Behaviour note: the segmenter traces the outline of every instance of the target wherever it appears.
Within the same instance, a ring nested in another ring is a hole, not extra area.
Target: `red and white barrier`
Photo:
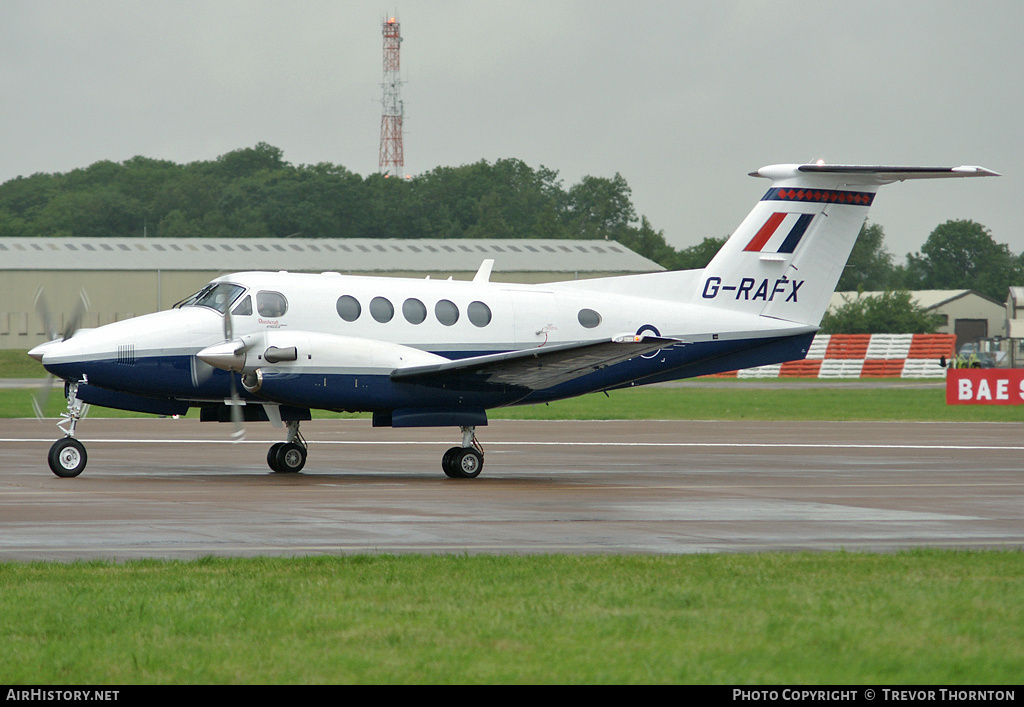
[[[761,378],[796,377],[801,378],[861,378],[884,377],[919,378],[944,378],[947,370],[939,363],[942,356],[948,361],[954,359],[956,337],[952,334],[905,334],[901,335],[883,334],[820,334],[815,337],[805,360],[741,370],[717,375],[724,377]]]

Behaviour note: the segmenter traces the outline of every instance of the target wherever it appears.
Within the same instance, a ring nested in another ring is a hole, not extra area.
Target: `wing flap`
[[[489,386],[516,387],[528,390],[539,390],[571,380],[641,355],[684,343],[677,339],[659,337],[627,335],[602,340],[553,346],[547,346],[457,360],[442,363],[396,369],[390,376],[393,381],[448,388],[469,387],[476,389]]]

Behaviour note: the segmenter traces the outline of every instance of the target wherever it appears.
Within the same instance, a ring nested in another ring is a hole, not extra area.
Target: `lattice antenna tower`
[[[400,47],[401,41],[400,24],[395,16],[382,21],[383,51],[382,112],[379,157],[379,168],[382,173],[404,178],[403,124],[404,108],[400,93],[401,82],[400,75]]]

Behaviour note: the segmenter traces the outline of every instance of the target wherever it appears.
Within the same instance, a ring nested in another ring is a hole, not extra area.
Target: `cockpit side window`
[[[253,314],[253,310],[251,297],[247,295],[236,305],[232,311],[233,315],[247,316]]]
[[[198,292],[180,303],[179,307],[192,306],[200,306],[210,308],[223,314],[227,311],[232,302],[244,292],[246,288],[230,283],[220,282],[209,284]]]

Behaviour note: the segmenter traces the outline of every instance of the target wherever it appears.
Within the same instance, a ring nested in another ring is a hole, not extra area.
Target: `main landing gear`
[[[484,460],[483,448],[476,439],[474,426],[461,426],[463,437],[462,446],[452,447],[442,457],[442,469],[449,478],[476,478],[482,471]]]
[[[288,429],[288,438],[286,442],[280,442],[271,446],[268,452],[267,459],[268,466],[276,473],[295,473],[300,471],[306,463],[308,444],[299,432],[299,421],[289,421],[287,425]]]
[[[69,382],[67,390],[67,412],[61,413],[62,421],[57,426],[65,433],[65,437],[55,442],[51,447],[48,454],[48,463],[52,472],[59,477],[66,478],[75,477],[82,473],[87,463],[87,455],[84,445],[74,437],[77,424],[84,414],[85,404],[77,398],[78,382]]]
[[[475,426],[461,426],[463,441],[461,446],[452,447],[443,455],[442,468],[448,478],[460,478],[465,479],[476,478],[482,471],[484,460],[484,452],[475,435]],[[288,441],[273,444],[268,451],[267,458],[268,465],[275,473],[295,473],[301,470],[306,462],[308,447],[307,443],[300,433],[298,420],[288,422]]]

